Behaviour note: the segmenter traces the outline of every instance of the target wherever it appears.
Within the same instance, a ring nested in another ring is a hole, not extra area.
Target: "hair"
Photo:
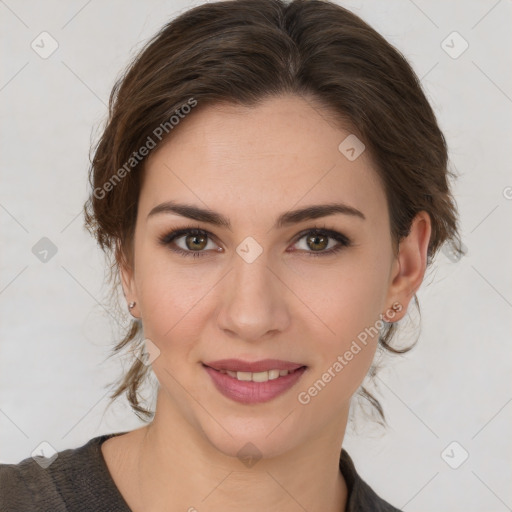
[[[198,6],[183,13],[165,25],[139,52],[115,84],[110,95],[108,118],[91,160],[89,179],[92,190],[84,206],[85,226],[94,237],[110,262],[109,280],[117,290],[120,284],[119,266],[133,264],[133,241],[141,180],[146,159],[134,154],[151,140],[158,146],[172,136],[169,120],[194,99],[198,105],[195,110],[223,102],[250,107],[257,105],[267,98],[287,94],[297,95],[323,106],[330,117],[347,126],[363,141],[384,187],[389,211],[391,235],[394,248],[409,233],[413,218],[422,210],[430,215],[432,229],[428,247],[427,267],[443,243],[452,242],[452,252],[461,253],[456,206],[450,191],[447,146],[419,80],[404,56],[358,16],[328,0],[227,0]],[[125,393],[135,414],[145,422],[155,414],[141,404],[139,389],[151,368],[138,357],[119,380],[110,401]],[[379,349],[402,355],[414,346],[399,348],[390,345],[398,324],[385,322],[378,339]],[[112,355],[142,337],[142,323],[131,319],[131,324],[112,351]],[[386,423],[381,403],[362,385],[358,393]],[[415,293],[414,300],[419,313],[419,304]],[[368,375],[376,375],[374,366]]]

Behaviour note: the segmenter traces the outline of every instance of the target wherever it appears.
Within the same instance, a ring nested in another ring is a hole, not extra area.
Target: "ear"
[[[404,317],[407,311],[409,303],[411,299],[422,283],[426,269],[427,254],[431,233],[431,220],[429,215],[426,211],[422,211],[417,214],[413,220],[409,234],[399,243],[399,252],[393,264],[393,272],[390,281],[386,303],[389,312],[393,304],[398,303],[391,321],[395,322]]]
[[[133,264],[133,258],[129,258],[121,247],[119,242],[116,247],[116,259],[119,270],[123,292],[127,302],[137,302],[137,298],[134,275]]]

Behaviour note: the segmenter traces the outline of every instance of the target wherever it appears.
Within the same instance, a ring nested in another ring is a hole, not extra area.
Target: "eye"
[[[159,238],[159,243],[165,246],[169,246],[171,250],[183,256],[202,257],[207,255],[207,249],[213,250],[217,252],[223,251],[212,242],[213,235],[207,231],[197,228],[190,227],[172,231]],[[344,235],[334,230],[316,227],[300,233],[295,245],[303,239],[305,239],[305,244],[300,250],[305,252],[309,256],[321,256],[334,254],[343,248],[351,245],[351,241]],[[331,244],[332,240],[338,244]],[[213,247],[208,245],[213,243]]]
[[[170,232],[159,239],[160,243],[165,246],[170,246],[171,250],[185,256],[200,257],[204,256],[203,249],[207,248],[212,249],[211,247],[208,247],[212,235],[210,233],[199,228],[185,228]],[[177,245],[177,240],[183,239],[182,245]],[[219,251],[219,249],[214,250]]]
[[[351,245],[351,241],[343,234],[333,230],[322,228],[314,228],[302,233],[296,243],[303,239],[306,239],[303,247],[308,256],[316,257],[330,255],[338,252],[342,249]],[[338,242],[337,243],[331,244],[332,241]],[[328,246],[329,250],[325,250]]]

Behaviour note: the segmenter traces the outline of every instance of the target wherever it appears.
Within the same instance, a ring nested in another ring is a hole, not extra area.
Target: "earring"
[[[130,310],[134,308],[132,307],[135,307],[136,303],[134,300],[132,303],[131,301],[128,305],[128,307]]]
[[[383,315],[384,319],[387,323],[392,323],[394,322],[393,318],[394,318],[396,313],[402,310],[402,305],[396,302],[391,306],[391,310],[387,309],[389,310]]]

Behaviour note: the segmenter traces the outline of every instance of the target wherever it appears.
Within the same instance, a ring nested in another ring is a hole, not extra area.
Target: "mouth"
[[[288,364],[295,367],[287,369],[274,368],[275,363],[267,367],[267,370],[254,372],[248,371],[233,370],[226,368],[213,368],[203,363],[202,366],[211,379],[216,389],[227,398],[233,401],[246,405],[267,402],[272,400],[292,389],[300,380],[309,367],[305,366],[281,361],[281,366]]]
[[[272,368],[268,370],[256,372],[244,371],[237,371],[226,369],[220,369],[214,368],[203,363],[203,367],[209,368],[217,372],[228,376],[239,381],[252,382],[256,382],[260,383],[278,379],[306,369],[308,367],[304,365],[289,369]]]

